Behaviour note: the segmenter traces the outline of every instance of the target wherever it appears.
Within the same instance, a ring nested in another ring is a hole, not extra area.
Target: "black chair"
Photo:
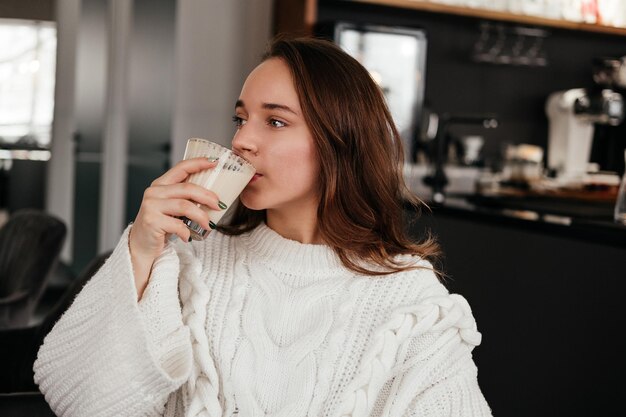
[[[27,393],[0,394],[0,416],[5,417],[55,417],[55,415],[47,404],[43,395],[39,392],[25,392]]]
[[[28,319],[28,303],[31,295],[30,291],[25,289],[15,291],[7,296],[0,298],[0,329],[12,327],[11,323],[20,324]]]
[[[0,230],[0,329],[24,327],[28,326],[43,290],[52,267],[57,260],[66,236],[66,227],[62,221],[46,213],[37,210],[27,209],[14,213]]]
[[[33,326],[21,328],[0,329],[0,393],[36,392],[38,388],[33,381],[33,365],[39,349],[45,337],[54,325],[71,304],[88,280],[99,270],[111,253],[107,252],[94,258],[66,290],[63,296],[47,314],[40,324]],[[0,416],[5,415],[0,412]]]

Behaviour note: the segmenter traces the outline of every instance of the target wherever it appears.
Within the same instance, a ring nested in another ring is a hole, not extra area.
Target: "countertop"
[[[521,228],[528,231],[593,242],[599,244],[626,248],[626,227],[617,223],[612,220],[612,206],[607,204],[591,206],[580,203],[569,202],[566,206],[543,201],[522,200],[518,202],[514,200],[496,200],[482,197],[478,195],[447,196],[445,203],[440,205],[426,201],[432,211],[435,218],[439,214],[506,227]]]

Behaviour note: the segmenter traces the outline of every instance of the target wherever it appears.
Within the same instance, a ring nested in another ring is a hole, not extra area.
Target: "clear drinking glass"
[[[205,139],[193,138],[188,140],[184,156],[184,160],[199,157],[205,157],[212,161],[218,161],[214,168],[193,174],[185,181],[199,185],[215,193],[218,197],[227,207],[231,206],[255,174],[256,170],[249,162],[234,153],[229,149]],[[183,222],[191,232],[191,239],[196,240],[203,240],[210,231],[203,228],[196,222],[183,216]],[[209,214],[210,221],[216,226],[227,210],[213,210],[203,205],[198,205]]]

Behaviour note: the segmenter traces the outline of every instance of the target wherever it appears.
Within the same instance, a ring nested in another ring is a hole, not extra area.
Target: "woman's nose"
[[[232,141],[232,146],[233,150],[242,155],[250,154],[255,155],[258,151],[257,143],[257,139],[254,133],[250,127],[249,128],[247,124],[240,127],[235,134]]]

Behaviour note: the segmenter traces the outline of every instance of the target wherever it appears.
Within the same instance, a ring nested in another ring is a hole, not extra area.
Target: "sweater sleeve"
[[[376,331],[369,349],[363,355],[360,371],[348,387],[339,414],[343,417],[363,417],[372,415],[390,417],[445,417],[488,417],[491,412],[478,386],[476,369],[470,351],[482,341],[468,304],[463,297],[448,292],[431,271],[423,269],[406,275],[423,283],[414,302],[396,307],[388,318]]]
[[[477,377],[477,369],[473,361],[471,351],[481,342],[481,335],[478,331],[468,303],[464,298],[456,294],[450,295],[441,284],[437,283],[417,307],[403,310],[404,324],[410,323],[411,335],[399,350],[400,356],[392,372],[394,376],[386,406],[387,416],[422,417],[491,417],[491,411],[479,387]]]
[[[54,412],[60,416],[161,416],[168,396],[182,385],[191,371],[191,348],[188,329],[183,325],[177,285],[179,268],[178,257],[170,244],[156,261],[142,300],[138,304],[128,244],[129,226],[106,263],[86,285],[70,307],[46,337],[34,366],[35,380]]]

